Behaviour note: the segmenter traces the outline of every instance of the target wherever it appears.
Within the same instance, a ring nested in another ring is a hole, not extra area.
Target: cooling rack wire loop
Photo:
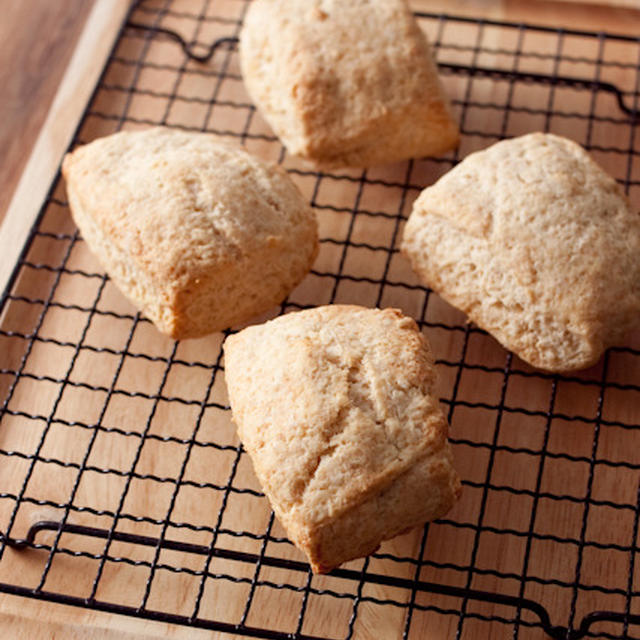
[[[620,110],[633,119],[638,119],[638,112],[625,104],[623,92],[614,84],[597,80],[565,76],[554,74],[552,75],[475,66],[446,63],[440,63],[438,68],[448,72],[488,78],[497,78],[525,82],[549,84],[555,86],[570,87],[614,94]],[[209,62],[221,45],[235,45],[239,42],[237,37],[227,37],[219,38],[210,44],[205,53],[195,53],[195,46],[190,44],[177,32],[171,29],[163,28],[130,21],[127,26],[132,29],[152,32],[163,35],[178,43],[187,57],[201,63]],[[416,13],[416,17],[433,17],[433,14],[421,13]]]
[[[532,612],[539,618],[542,629],[551,638],[559,640],[579,640],[587,635],[591,626],[601,621],[623,622],[630,624],[640,624],[640,617],[611,612],[593,612],[584,617],[577,630],[570,630],[565,627],[552,625],[547,610],[539,604],[531,600],[472,589],[468,589],[420,581],[410,581],[382,575],[369,573],[366,580],[373,584],[381,584],[401,588],[412,588],[420,591],[485,602],[491,602]],[[220,549],[211,550],[209,547],[165,539],[161,540],[150,537],[109,531],[104,529],[62,523],[54,521],[38,521],[30,527],[25,538],[18,540],[4,537],[0,532],[0,538],[11,547],[18,550],[34,547],[37,534],[46,531],[62,532],[146,546],[202,555],[211,555],[221,558],[249,563],[254,566],[260,557],[256,555]],[[308,564],[301,562],[264,557],[260,561],[266,566],[275,567],[303,573],[308,573]],[[358,572],[337,568],[330,574],[336,577],[351,580],[359,579]],[[122,608],[122,613],[128,613],[127,608]],[[45,548],[41,545],[34,548]]]

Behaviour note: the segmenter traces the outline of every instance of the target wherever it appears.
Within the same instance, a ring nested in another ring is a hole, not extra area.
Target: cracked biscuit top
[[[534,366],[553,371],[565,371],[588,367],[597,361],[606,347],[619,343],[638,320],[640,313],[640,216],[632,210],[620,186],[591,159],[585,150],[572,141],[552,134],[535,133],[497,143],[484,151],[471,154],[435,184],[420,193],[404,231],[402,248],[420,279],[512,351]]]
[[[250,327],[227,339],[225,346],[225,372],[233,414],[242,442],[252,458],[256,473],[275,511],[296,543],[314,539],[314,530],[339,518],[389,487],[416,465],[426,464],[434,485],[416,487],[422,505],[430,505],[429,491],[434,498],[428,512],[421,512],[421,523],[448,510],[459,490],[458,478],[451,466],[451,455],[447,437],[447,423],[434,394],[435,370],[429,347],[413,320],[392,309],[380,310],[352,306],[332,305],[286,315],[260,326]],[[418,523],[410,521],[392,523],[382,535],[383,539]],[[409,506],[416,501],[416,496],[403,496]],[[378,516],[385,509],[379,501]]]

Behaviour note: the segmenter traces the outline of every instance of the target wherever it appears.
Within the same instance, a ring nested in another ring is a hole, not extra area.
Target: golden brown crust
[[[307,554],[315,571],[325,571],[351,558],[372,552],[382,540],[443,514],[451,507],[459,492],[459,480],[451,465],[451,454],[447,439],[448,426],[433,392],[435,371],[430,351],[414,321],[391,309],[381,311],[352,306],[333,305],[286,315],[260,326],[251,327],[227,339],[225,346],[225,371],[232,411],[242,441],[252,459],[256,473],[275,511],[293,541]]]
[[[503,345],[534,366],[552,371],[566,371],[588,367],[599,359],[605,347],[618,343],[638,321],[640,300],[640,216],[633,212],[619,185],[599,167],[577,143],[551,134],[535,133],[495,144],[482,152],[472,154],[419,196],[404,232],[402,249],[423,281],[500,341]]]
[[[135,132],[121,132],[92,142],[67,155],[63,163],[72,214],[87,242],[121,290],[150,317],[159,329],[175,338],[195,337],[242,322],[282,301],[307,273],[317,251],[317,226],[314,214],[283,170],[221,143],[212,135],[157,128]]]
[[[244,80],[250,94],[288,150],[321,166],[365,166],[442,153],[456,146],[459,134],[440,83],[427,41],[408,8],[404,0],[357,0],[346,3],[335,0],[255,0],[248,11],[240,40],[240,53]]]

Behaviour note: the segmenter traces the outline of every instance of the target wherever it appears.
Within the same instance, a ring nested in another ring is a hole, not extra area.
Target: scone
[[[458,145],[459,132],[450,112],[427,41],[404,0],[254,0],[248,10],[240,36],[240,58],[243,77],[247,90],[271,126],[290,152],[323,167],[349,166],[364,167],[418,157],[440,154]]]
[[[198,337],[242,322],[282,301],[308,272],[318,250],[317,225],[315,215],[285,172],[240,150],[223,145],[212,135],[157,128],[142,131],[117,133],[76,149],[65,157],[63,167],[72,215],[86,242],[123,293],[154,322],[159,330],[174,338]]]
[[[621,188],[576,143],[552,134],[535,133],[498,143],[468,157],[419,196],[404,231],[402,249],[423,282],[465,313],[506,347],[537,368],[558,372],[580,369],[596,363],[606,347],[620,342],[628,330],[638,323],[640,311],[640,216],[633,212]]]
[[[251,457],[257,477],[291,540],[307,555],[314,572],[326,572],[348,560],[373,553],[381,541],[448,512],[460,493],[460,481],[452,465],[447,422],[433,393],[436,374],[430,349],[413,320],[392,309],[380,310],[351,306],[331,305],[285,315],[262,325],[252,326],[228,338],[225,344],[225,373],[231,407],[241,441]]]

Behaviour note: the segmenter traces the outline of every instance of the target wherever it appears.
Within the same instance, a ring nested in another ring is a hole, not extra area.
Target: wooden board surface
[[[100,267],[74,231],[59,184],[39,229],[47,233],[36,239],[26,259],[41,268],[24,267],[0,321],[0,399],[9,398],[0,430],[0,449],[16,453],[1,459],[0,493],[24,498],[18,510],[10,496],[0,500],[0,529],[20,538],[35,520],[50,519],[110,528],[118,511],[117,530],[207,546],[213,542],[212,526],[223,527],[215,546],[260,555],[263,535],[284,536],[263,498],[246,456],[237,453],[237,440],[228,416],[223,375],[210,367],[218,362],[221,335],[175,345],[158,334],[101,275]],[[513,360],[488,336],[466,330],[463,316],[431,295],[424,320],[440,366],[440,395],[457,404],[451,415],[456,461],[466,482],[464,497],[447,519],[470,526],[432,525],[420,579],[519,595],[521,574],[556,580],[555,586],[528,580],[522,594],[543,603],[555,624],[568,624],[573,601],[577,619],[593,609],[625,610],[625,595],[567,587],[579,571],[580,584],[626,590],[632,553],[601,551],[598,544],[631,545],[638,482],[639,434],[615,425],[640,422],[640,402],[635,388],[640,382],[639,357],[620,352],[570,381],[537,376],[523,363]],[[199,617],[236,624],[243,618],[248,597],[247,625],[294,632],[308,575],[261,566],[258,589],[251,591],[255,565],[215,558],[207,568],[211,575],[203,582],[204,557],[161,550],[149,593],[145,592],[155,549],[115,542],[106,550],[104,541],[64,533],[57,544],[64,552],[6,550],[0,562],[0,581],[36,588],[46,571],[45,590],[190,616],[203,586]],[[405,261],[388,251],[419,188],[440,176],[449,165],[425,161],[379,168],[367,172],[368,183],[358,182],[360,172],[343,172],[320,179],[290,156],[283,161],[304,193],[316,203],[324,243],[314,271],[290,298],[297,305],[343,302],[399,307],[418,319],[424,316],[424,290],[379,284],[380,278],[417,285]],[[183,61],[175,45],[158,39],[147,46],[146,66],[135,79],[130,64],[112,65],[91,117],[81,131],[82,141],[114,131],[125,108],[130,129],[163,119],[169,124],[199,127],[206,120],[213,129],[251,134],[241,141],[254,153],[277,161],[282,151],[259,116],[234,105],[247,103],[235,56],[220,52],[208,68]],[[586,124],[584,118],[559,116],[546,121],[549,88],[492,81],[444,75],[465,131],[513,135],[544,127],[588,143],[625,148],[630,132],[610,96],[598,96],[595,111],[610,118]],[[34,621],[51,620],[46,636],[111,638],[126,631],[139,637],[218,638],[224,635],[7,597],[0,599],[6,622],[23,634],[35,634]],[[359,584],[331,577],[313,577],[302,633],[344,638]],[[366,639],[402,637],[412,590],[364,583],[353,636]],[[436,20],[422,25],[441,46],[438,59],[467,64],[474,53],[454,48],[479,36],[476,25],[439,26]],[[483,35],[481,65],[512,68],[519,31],[487,28]],[[470,602],[462,638],[505,637],[505,626],[480,616],[513,616],[513,609]],[[457,616],[413,610],[409,638],[448,638],[456,634]],[[632,89],[638,48],[612,42],[600,56],[623,65],[603,68],[607,78]],[[564,53],[575,59],[560,72],[584,77],[594,73],[598,41],[567,38]],[[384,544],[381,552],[410,559],[419,556],[423,532],[415,531]],[[592,106],[590,93],[558,90],[553,109],[586,114]],[[597,151],[596,158],[621,180],[640,171],[624,155]],[[415,565],[378,558],[368,562],[367,571],[414,579]],[[527,33],[520,50],[548,54],[558,45],[554,35]],[[418,593],[415,603],[456,610],[460,600]],[[117,52],[124,59],[136,60],[147,41],[130,36]],[[273,557],[302,559],[289,544],[270,541],[263,550]],[[198,36],[203,42],[229,32],[229,23],[206,22]],[[490,143],[487,137],[468,133],[460,149],[461,157]],[[529,70],[550,71],[548,60],[535,55],[518,59]],[[177,16],[166,23],[193,38],[193,22]],[[6,224],[0,237],[7,251],[13,250],[15,233]],[[241,3],[227,0],[216,5],[230,20]],[[588,464],[594,450],[598,458],[626,463],[627,467]],[[555,539],[581,539],[592,542],[578,559],[578,546]],[[602,379],[619,384],[598,403]],[[466,364],[490,367],[488,371],[445,364],[459,361],[463,352]],[[134,79],[141,90],[127,104],[127,88]],[[523,627],[519,638],[541,638],[539,630]],[[229,104],[207,112],[211,95]],[[530,529],[548,539],[503,533]],[[227,63],[229,76],[216,86],[216,73]],[[37,542],[51,546],[55,533],[42,533]],[[25,205],[30,184],[26,181],[19,201]],[[593,422],[599,413],[606,424],[596,431]],[[191,11],[201,4],[185,0],[179,3]],[[148,65],[177,65],[179,73]],[[630,193],[636,209],[640,203],[637,187]],[[105,46],[117,20],[102,35]],[[587,495],[595,500],[587,510],[581,501]],[[462,568],[472,564],[481,570],[472,575]],[[545,446],[551,456],[530,455]],[[495,6],[490,17],[508,17]],[[503,412],[484,407],[498,405],[503,394]],[[416,8],[433,9],[433,3],[415,3]],[[69,514],[55,504],[74,504]],[[640,613],[640,603],[633,599],[631,612]],[[640,335],[627,343],[639,348]],[[505,384],[504,367],[513,371]],[[360,560],[347,566],[359,571]],[[492,453],[492,441],[503,447]],[[397,606],[377,604],[392,599]]]
[[[3,88],[3,97],[0,103],[0,148],[4,149],[0,161],[0,222],[12,197],[14,188],[29,158],[33,145],[43,124],[54,96],[73,52],[87,16],[92,6],[92,1],[78,0],[67,0],[63,2],[51,2],[47,0],[30,0],[26,2],[13,2],[9,0],[0,0],[0,8],[3,18],[0,22],[0,84]]]
[[[0,286],[3,290],[17,260],[28,233],[55,176],[63,154],[70,142],[74,131],[89,99],[129,5],[128,0],[97,0],[93,5],[73,55],[48,112],[43,126],[36,139],[20,129],[20,121],[12,120],[7,125],[23,139],[12,138],[9,147],[21,143],[34,147],[19,180],[5,183],[4,188],[13,195],[5,216],[0,216],[0,247],[3,257],[0,267]],[[29,113],[28,122],[39,120],[37,110],[27,106],[25,110]],[[35,83],[40,93],[44,91],[40,83]]]
[[[93,4],[91,0],[66,0],[62,2],[52,2],[48,0],[30,0],[26,2],[14,2],[10,0],[0,0],[0,8],[3,18],[0,22],[0,84],[3,88],[3,97],[0,103],[0,148],[4,149],[0,161],[0,222],[12,197],[14,188],[24,168],[75,47],[87,16]]]
[[[567,2],[572,2],[576,4],[584,6],[586,4],[590,4],[604,6],[623,7],[633,9],[638,9],[640,5],[639,4],[638,0],[569,0],[561,0]]]

